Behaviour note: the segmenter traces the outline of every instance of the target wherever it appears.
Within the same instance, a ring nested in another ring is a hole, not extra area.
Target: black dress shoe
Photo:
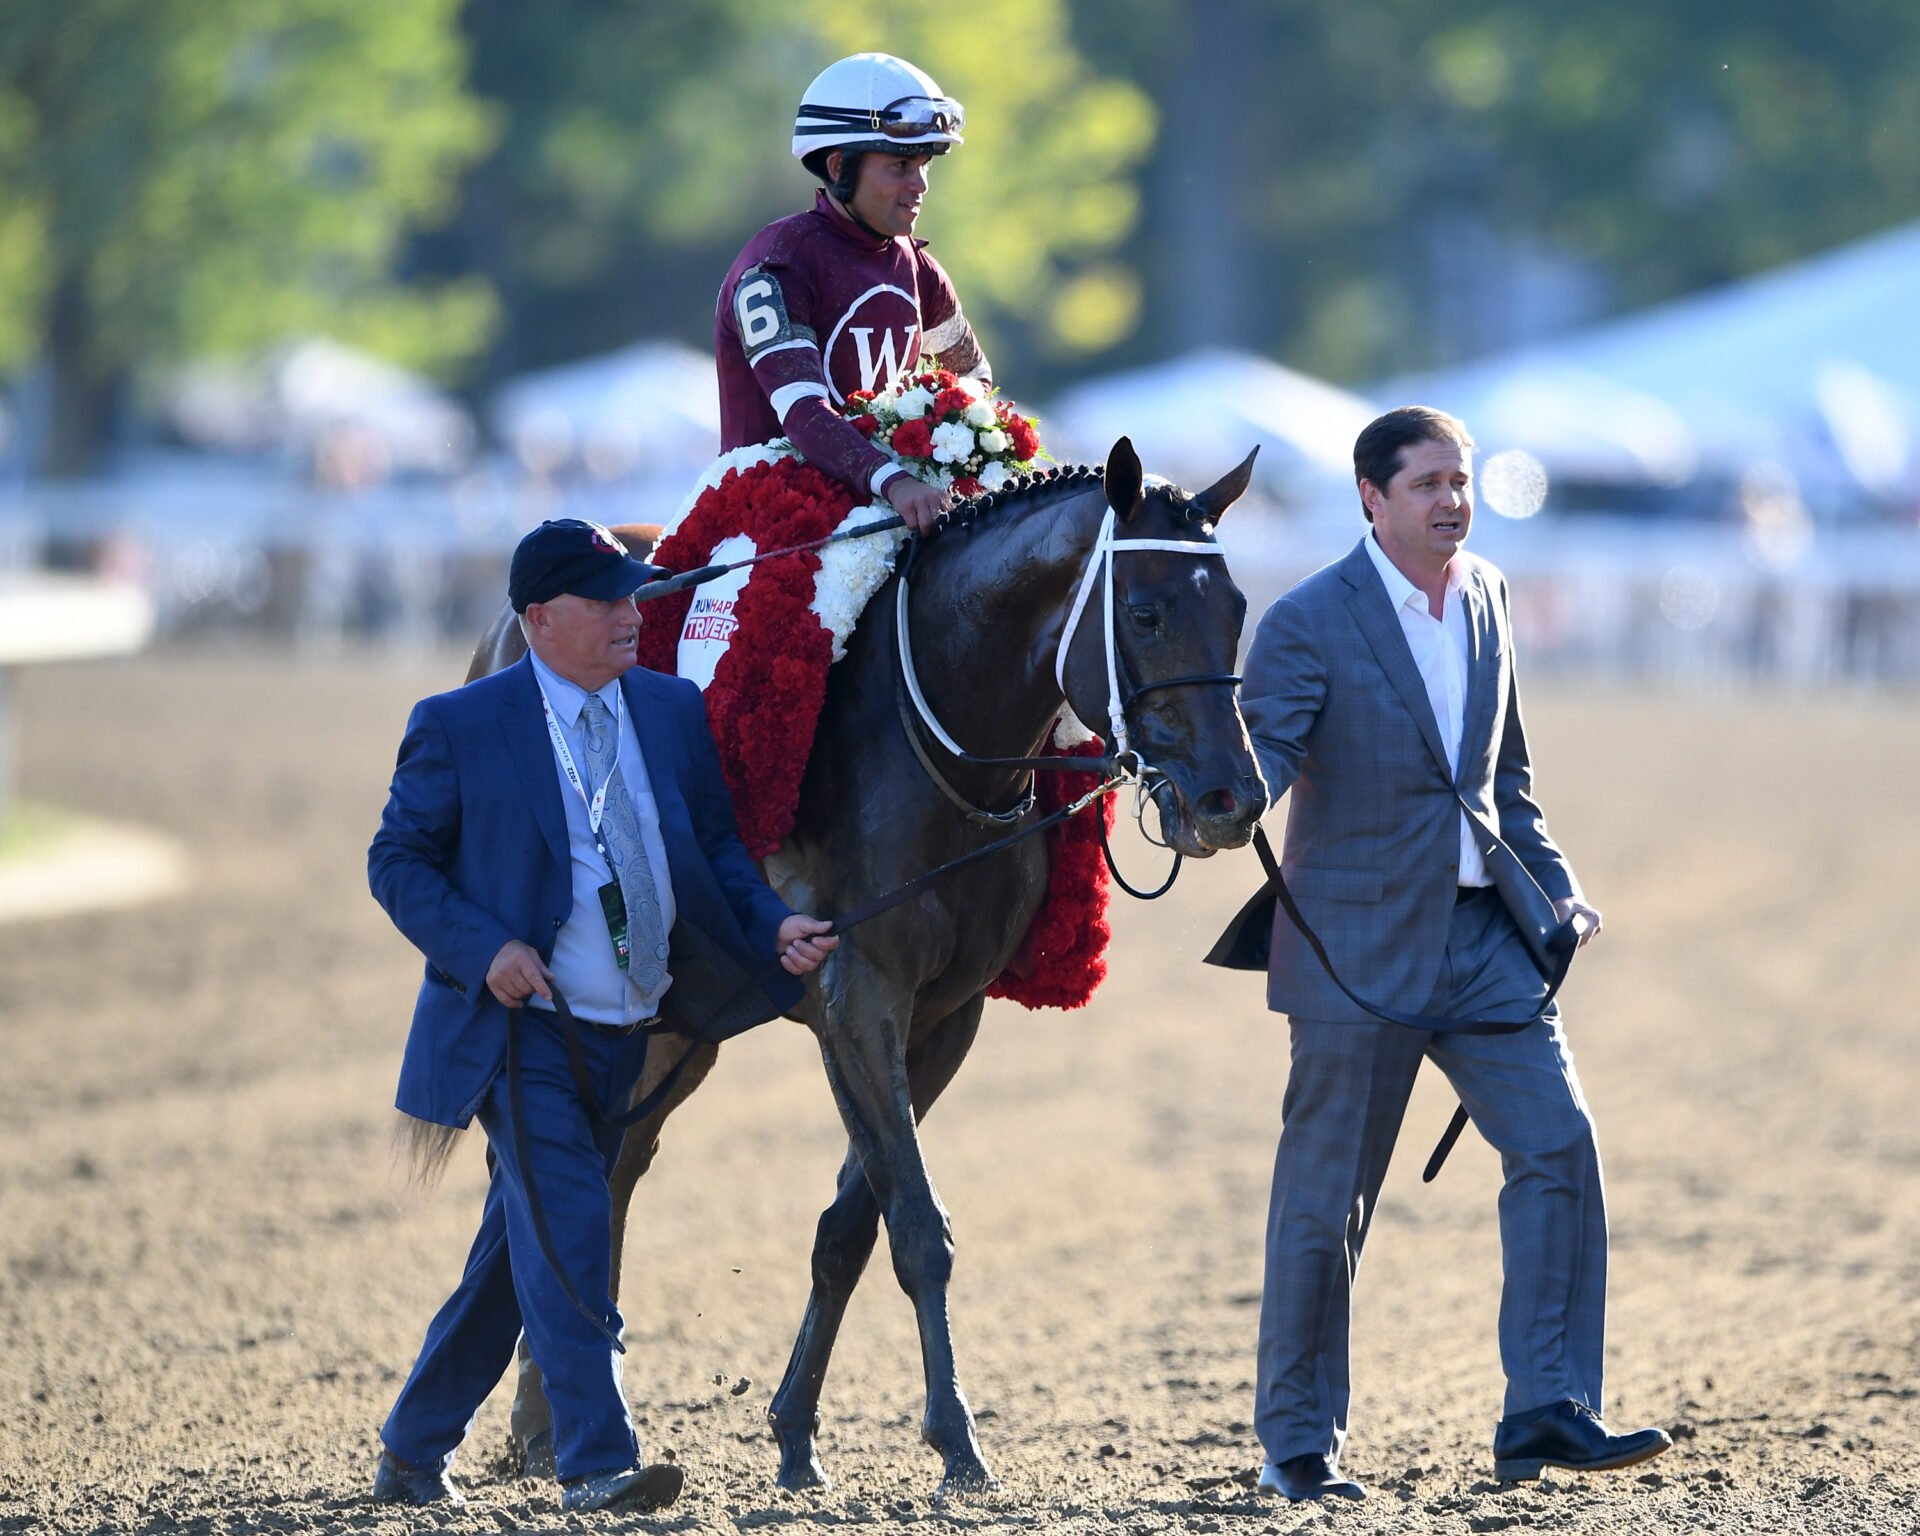
[[[1358,1482],[1337,1476],[1323,1455],[1309,1454],[1290,1458],[1281,1463],[1265,1462],[1257,1485],[1261,1491],[1277,1491],[1290,1501],[1297,1502],[1333,1496],[1356,1500],[1365,1499],[1366,1491]]]
[[[419,1468],[401,1460],[389,1451],[383,1451],[378,1467],[371,1496],[374,1502],[420,1506],[445,1502],[456,1508],[464,1506],[465,1499],[451,1480],[445,1467]]]
[[[613,1472],[592,1474],[562,1482],[562,1508],[564,1512],[587,1512],[619,1509],[646,1512],[663,1508],[675,1502],[682,1489],[685,1474],[679,1466],[669,1463],[657,1463]]]
[[[1567,1400],[1501,1420],[1494,1436],[1495,1476],[1500,1481],[1536,1480],[1545,1465],[1580,1471],[1597,1471],[1629,1467],[1651,1459],[1670,1448],[1673,1442],[1665,1430],[1651,1427],[1626,1434],[1611,1433],[1594,1410],[1582,1403]]]

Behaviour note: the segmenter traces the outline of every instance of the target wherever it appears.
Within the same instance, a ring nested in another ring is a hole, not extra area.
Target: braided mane
[[[1104,481],[1104,465],[1070,464],[1017,476],[1001,488],[956,503],[949,515],[956,530],[969,529],[984,517],[1006,507],[1012,507],[1015,512],[1025,510],[1038,493],[1069,487],[1096,484]],[[1191,506],[1194,498],[1178,487],[1163,484],[1152,488],[1166,492],[1174,514],[1191,523],[1205,523],[1202,514]]]

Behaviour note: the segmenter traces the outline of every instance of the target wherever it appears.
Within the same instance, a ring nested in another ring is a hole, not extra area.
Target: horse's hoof
[[[804,1449],[792,1452],[783,1451],[780,1469],[776,1478],[777,1486],[788,1491],[831,1491],[832,1484],[810,1445]]]
[[[949,1462],[942,1480],[934,1495],[935,1501],[943,1503],[958,1498],[1000,1491],[1001,1485],[982,1460],[966,1460]]]
[[[557,1476],[553,1432],[548,1429],[537,1432],[520,1448],[520,1477],[530,1480],[554,1480]]]

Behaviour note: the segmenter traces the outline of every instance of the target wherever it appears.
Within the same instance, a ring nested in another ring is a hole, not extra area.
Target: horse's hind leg
[[[818,1459],[816,1441],[822,1385],[846,1307],[875,1245],[881,1207],[863,1167],[861,1140],[877,1155],[870,1135],[851,1143],[839,1175],[836,1197],[819,1220],[812,1260],[813,1289],[786,1373],[767,1414],[780,1450],[779,1486],[792,1489],[830,1486]],[[906,1057],[906,1072],[914,1121],[921,1119],[951,1080],[977,1034],[984,998],[977,998],[946,1018]],[[960,1442],[979,1470],[977,1480],[960,1471],[962,1480],[990,1482],[963,1399],[959,1403],[964,1435],[935,1437],[930,1405],[927,1438],[947,1455],[949,1478],[955,1477],[955,1457],[947,1452],[948,1443]],[[853,1108],[830,1062],[829,1068],[844,1115]],[[946,1253],[951,1256],[951,1230],[945,1230]]]
[[[827,1488],[831,1484],[818,1460],[816,1438],[820,1422],[818,1404],[826,1368],[848,1301],[877,1241],[879,1207],[861,1169],[859,1156],[850,1144],[839,1173],[835,1199],[819,1218],[812,1258],[812,1288],[787,1371],[768,1408],[768,1418],[781,1454],[777,1482],[784,1489]]]
[[[668,1116],[701,1085],[717,1058],[718,1047],[669,1036],[656,1041],[649,1052],[646,1069],[631,1098],[636,1100],[651,1092],[684,1054],[693,1053],[671,1094],[651,1115],[628,1131],[609,1179],[612,1202],[610,1274],[614,1299],[618,1297],[627,1216],[635,1186],[648,1170],[659,1148],[659,1134]],[[516,1387],[510,1415],[510,1433],[523,1478],[551,1479],[556,1475],[550,1408],[544,1393],[542,1372],[532,1357],[523,1332],[518,1345]]]

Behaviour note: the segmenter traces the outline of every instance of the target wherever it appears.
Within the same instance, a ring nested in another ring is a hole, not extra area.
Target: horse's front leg
[[[943,1491],[997,1487],[980,1451],[971,1414],[957,1380],[947,1302],[954,1252],[951,1222],[931,1182],[917,1133],[905,1049],[911,1010],[911,995],[855,953],[847,956],[843,985],[828,984],[821,1034],[823,1062],[846,1128],[886,1222],[895,1275],[915,1307],[921,1340],[927,1393],[922,1435],[944,1458]]]
[[[819,1219],[812,1259],[812,1290],[787,1370],[767,1412],[780,1450],[779,1485],[789,1489],[831,1486],[818,1458],[819,1403],[824,1379],[848,1302],[869,1258],[877,1237],[880,1207],[851,1142],[837,1180],[835,1199]],[[977,998],[944,1019],[906,1054],[907,1078],[916,1120],[922,1119],[955,1074],[977,1034],[984,998]]]

